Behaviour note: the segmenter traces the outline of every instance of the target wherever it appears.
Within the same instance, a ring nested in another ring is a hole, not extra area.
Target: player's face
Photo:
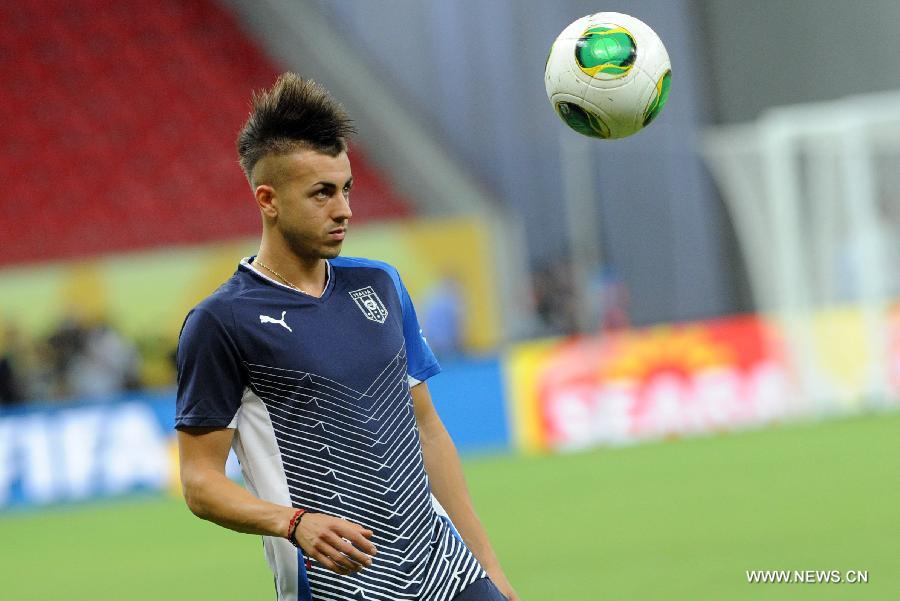
[[[353,182],[349,158],[345,152],[333,157],[313,150],[303,150],[282,158],[287,162],[284,166],[285,178],[275,188],[275,197],[273,203],[277,205],[278,215],[276,226],[292,251],[300,258],[313,260],[338,257],[352,214],[349,203],[351,186]]]

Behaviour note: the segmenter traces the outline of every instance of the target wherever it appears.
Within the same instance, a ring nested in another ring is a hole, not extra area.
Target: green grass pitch
[[[767,599],[900,599],[900,414],[885,414],[757,431],[556,456],[467,458],[466,470],[475,502],[509,575],[524,601]],[[0,599],[12,601],[193,601],[270,600],[275,596],[258,537],[235,534],[193,518],[178,499],[145,498],[36,512],[17,512],[0,518]],[[745,569],[822,570],[869,570],[869,584],[747,584]]]

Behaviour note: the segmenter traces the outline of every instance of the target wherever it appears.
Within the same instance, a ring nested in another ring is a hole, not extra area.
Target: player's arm
[[[425,465],[433,492],[450,517],[465,542],[503,594],[511,601],[518,601],[518,597],[507,579],[491,546],[487,535],[472,505],[456,448],[435,409],[426,383],[420,383],[411,389],[415,414],[419,429]]]
[[[191,511],[199,517],[239,532],[286,538],[289,524],[297,509],[261,500],[226,476],[225,465],[234,434],[233,429],[183,428],[178,431],[181,477],[185,500]],[[373,532],[358,525],[339,518],[318,513],[309,513],[302,516],[294,537],[306,554],[326,568],[340,574],[349,574],[371,565],[371,555],[375,555],[376,549],[369,539]]]

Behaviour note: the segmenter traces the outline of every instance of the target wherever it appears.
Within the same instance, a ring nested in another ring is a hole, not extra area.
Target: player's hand
[[[320,513],[305,513],[295,533],[295,539],[309,558],[314,560],[327,569],[342,575],[354,573],[372,565],[372,556],[377,555],[377,549],[369,540],[374,532],[359,525],[340,518]]]

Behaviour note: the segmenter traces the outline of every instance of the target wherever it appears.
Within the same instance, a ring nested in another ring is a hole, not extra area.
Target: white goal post
[[[876,408],[895,404],[897,395],[898,351],[892,334],[890,303],[900,295],[900,110],[900,92],[843,98],[838,101],[773,108],[752,123],[711,128],[702,137],[701,151],[715,179],[734,224],[747,268],[757,310],[779,325],[802,395],[797,401],[818,413]]]

